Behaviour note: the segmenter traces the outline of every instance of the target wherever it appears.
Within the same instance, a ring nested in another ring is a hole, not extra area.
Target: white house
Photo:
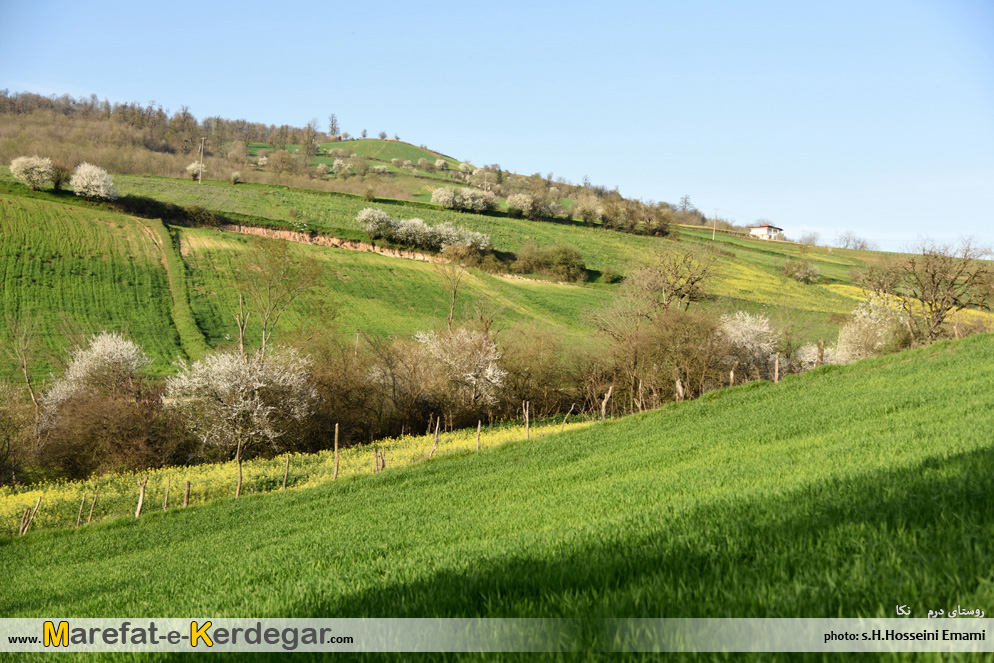
[[[768,223],[763,223],[759,225],[750,227],[750,234],[762,239],[773,240],[782,239],[783,229]]]

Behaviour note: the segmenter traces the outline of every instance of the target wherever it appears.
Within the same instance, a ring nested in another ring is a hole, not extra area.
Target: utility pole
[[[713,227],[713,234],[712,241],[716,241],[716,235],[717,213],[717,208],[715,208]]]
[[[200,167],[198,173],[198,183],[202,185],[203,162],[204,148],[206,137],[202,137],[201,141],[200,154]]]

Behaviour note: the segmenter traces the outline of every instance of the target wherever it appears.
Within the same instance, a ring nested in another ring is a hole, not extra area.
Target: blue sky
[[[988,0],[832,2],[393,3],[60,2],[0,3],[0,88],[49,94],[97,95],[116,101],[158,102],[173,112],[185,104],[199,118],[213,115],[300,126],[315,117],[324,129],[332,111],[346,132],[382,131],[478,164],[495,163],[515,172],[541,172],[620,188],[623,195],[675,203],[686,193],[701,210],[747,224],[762,217],[786,228],[790,236],[816,230],[826,242],[848,229],[894,251],[924,236],[950,241],[967,234],[994,245],[994,4]]]

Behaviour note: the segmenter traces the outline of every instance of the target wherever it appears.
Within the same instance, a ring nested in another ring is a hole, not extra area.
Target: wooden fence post
[[[84,492],[83,498],[82,496],[81,503],[79,509],[76,523],[75,528],[78,529],[80,525],[82,513],[85,503],[86,496]]]
[[[33,509],[27,508],[23,524],[20,535],[26,534],[34,519],[41,504],[42,498],[39,496]]]
[[[141,513],[145,496],[145,491],[146,485],[148,481],[147,475],[144,479],[140,480],[136,479],[136,482],[139,488],[139,497],[135,514],[135,519],[139,518]]]
[[[185,488],[183,504],[183,508],[187,507],[189,502],[190,490],[191,486],[190,481],[185,481]]]
[[[482,420],[478,420],[478,426],[476,438],[476,450],[479,451],[481,447],[481,438]]]
[[[163,511],[166,511],[168,507],[168,502],[171,483],[171,476],[167,476],[167,483],[163,503]]]
[[[572,403],[570,409],[564,419],[562,423],[560,432],[562,433],[564,430],[567,421],[575,406],[575,403]]]
[[[777,383],[779,382],[780,370],[780,354],[776,353],[775,359],[775,363],[774,382]]]
[[[525,423],[526,440],[530,440],[530,403],[527,401],[523,401],[524,425]]]
[[[283,478],[281,490],[285,490],[287,482],[289,466],[290,462],[290,457],[289,452],[286,458],[284,476]]]
[[[681,379],[678,378],[675,383],[676,397],[676,401],[683,401],[685,398],[685,391],[684,386]]]
[[[818,348],[817,358],[816,363],[816,367],[820,367],[823,363],[824,357],[824,339],[819,339]]]
[[[87,523],[88,525],[92,521],[93,513],[96,501],[97,501],[97,491],[95,491],[89,512]]]
[[[337,422],[335,426],[334,445],[334,462],[333,481],[336,480],[339,472],[339,425]]]
[[[439,428],[441,417],[435,419],[436,423],[434,437],[434,442],[431,450],[429,454],[429,460],[433,457],[434,452],[438,449],[439,435]]]

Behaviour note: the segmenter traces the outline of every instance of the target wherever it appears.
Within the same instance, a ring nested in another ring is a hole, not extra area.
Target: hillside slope
[[[77,531],[43,531],[0,543],[0,566],[6,570],[0,612],[6,616],[372,616],[783,617],[891,616],[896,601],[909,604],[917,616],[936,605],[990,606],[994,600],[994,496],[989,489],[994,477],[994,397],[989,377],[994,368],[994,338],[980,336],[843,367],[826,367],[776,384],[756,383],[579,431],[321,486],[104,523]]]
[[[234,267],[250,245],[248,238],[203,230],[175,229],[182,256],[158,220],[141,220],[80,201],[71,195],[29,191],[0,174],[5,205],[0,208],[5,231],[0,237],[0,247],[9,284],[2,297],[2,314],[17,317],[39,312],[44,316],[44,342],[49,353],[59,355],[67,344],[57,333],[60,311],[85,333],[106,330],[125,330],[156,359],[155,372],[168,373],[177,356],[198,357],[204,349],[228,342],[236,333],[231,312],[237,308]],[[489,234],[500,251],[515,252],[530,242],[539,246],[568,245],[579,249],[592,273],[611,268],[624,274],[657,251],[679,252],[690,248],[717,247],[718,275],[710,287],[717,312],[744,309],[795,318],[803,340],[832,339],[842,318],[857,304],[859,291],[849,285],[849,268],[874,257],[870,254],[817,248],[808,255],[825,275],[822,284],[804,285],[784,277],[778,267],[800,253],[797,245],[721,236],[714,244],[704,231],[682,230],[672,238],[641,237],[578,224],[553,223],[453,212],[426,205],[381,200],[371,204],[397,218],[420,217],[433,224],[445,221]],[[323,307],[296,306],[284,319],[282,332],[291,335],[303,327],[328,326],[327,311],[337,310],[336,325],[349,338],[359,330],[376,335],[409,334],[434,325],[448,313],[442,279],[430,265],[375,255],[313,246],[296,247],[298,254],[317,256],[326,268],[317,298]],[[253,223],[288,228],[300,227],[346,239],[369,239],[354,219],[359,210],[371,205],[360,197],[265,185],[197,184],[188,180],[117,176],[120,193],[184,206],[197,205]],[[500,312],[501,324],[534,324],[568,334],[591,334],[587,312],[607,305],[619,286],[599,283],[566,285],[509,279],[473,271],[458,299],[457,315],[468,315],[478,303],[490,300]],[[105,256],[117,255],[145,277],[118,278]],[[29,263],[19,257],[34,246],[46,252],[47,262]],[[51,364],[38,364],[37,376],[48,376]],[[109,254],[101,246],[120,246]],[[11,369],[0,363],[0,375]]]

